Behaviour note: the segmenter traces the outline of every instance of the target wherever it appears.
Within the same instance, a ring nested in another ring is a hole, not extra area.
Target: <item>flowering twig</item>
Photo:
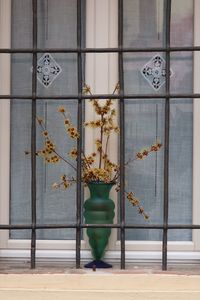
[[[116,109],[112,107],[113,103],[113,99],[107,99],[105,103],[101,105],[97,99],[91,99],[94,110],[98,117],[96,120],[88,121],[84,123],[85,127],[89,126],[94,129],[98,129],[99,136],[95,141],[96,150],[91,154],[86,156],[84,151],[82,149],[81,151],[82,181],[86,184],[94,181],[97,182],[113,183],[117,185],[116,190],[118,193],[120,189],[119,176],[120,178],[120,169],[119,165],[112,162],[108,156],[109,142],[112,133],[120,133],[119,128],[115,121],[116,113]],[[48,132],[42,119],[37,117],[37,120],[42,130],[42,133],[45,139],[44,148],[36,153],[43,157],[47,163],[55,163],[61,160],[67,164],[77,172],[77,168],[72,163],[58,152],[55,145],[50,137]],[[80,134],[75,126],[71,123],[70,115],[66,110],[64,106],[59,106],[58,111],[64,119],[64,124],[66,132],[69,137],[78,141]],[[152,152],[158,152],[162,146],[161,142],[157,141],[148,148],[145,148],[136,153],[134,157],[129,159],[125,162],[124,167],[135,161],[144,159]],[[137,208],[139,214],[141,214],[147,220],[149,217],[144,210],[139,201],[132,192],[125,191],[126,196],[130,203]],[[76,181],[73,177],[71,179],[65,174],[61,176],[61,181],[52,185],[53,188],[58,188],[62,187],[65,189],[71,186],[72,183]],[[69,153],[68,153],[71,158],[77,160],[78,152],[77,147],[72,147]],[[86,94],[92,95],[90,87],[84,83],[83,92]],[[121,89],[118,82],[113,91],[113,95]]]
[[[129,192],[125,191],[125,193],[127,196],[127,198],[132,205],[138,208],[138,213],[142,215],[143,215],[143,216],[145,220],[149,219],[149,215],[145,212],[143,207],[139,205],[141,204],[140,203],[139,199],[137,199],[133,193],[134,192]]]
[[[49,134],[47,130],[46,131],[46,126],[45,126],[43,121],[42,118],[36,117],[38,118],[36,118],[39,124],[43,131],[43,134],[45,138],[45,142],[46,146],[43,150],[37,151],[38,156],[39,155],[43,155],[44,156],[52,153],[52,152],[56,154],[57,158],[58,157],[66,163],[76,171],[77,169],[65,158],[57,152],[51,138],[50,139]],[[49,162],[50,162],[47,157],[46,156],[46,161]],[[51,161],[53,162],[57,162],[58,160],[56,161]]]

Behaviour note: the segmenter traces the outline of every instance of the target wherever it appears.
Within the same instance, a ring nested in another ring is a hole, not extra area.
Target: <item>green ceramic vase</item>
[[[113,187],[114,183],[96,182],[92,182],[87,185],[90,191],[90,198],[85,201],[84,206],[84,216],[86,224],[113,224],[115,214],[114,210],[115,206],[114,202],[109,198],[109,194],[112,187]],[[93,256],[95,261],[97,262],[101,261],[105,251],[111,232],[111,228],[87,228],[87,234],[89,239],[89,243],[91,247]]]

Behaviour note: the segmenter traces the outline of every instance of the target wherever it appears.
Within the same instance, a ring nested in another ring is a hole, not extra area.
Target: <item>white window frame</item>
[[[86,47],[117,47],[118,38],[117,15],[117,0],[87,0],[86,11]],[[0,223],[5,224],[9,224],[9,175],[10,153],[10,104],[9,100],[0,100],[0,160],[1,164],[0,173]],[[118,71],[117,54],[99,53],[95,55],[91,53],[86,55],[86,82],[91,86],[94,93],[110,93],[117,82]],[[200,205],[199,201],[200,195],[199,187],[200,171],[200,159],[198,151],[200,147],[199,129],[200,127],[200,100],[194,100],[194,119],[193,162],[193,224],[199,224],[199,215]],[[54,257],[74,259],[75,251],[75,241],[45,241],[37,240],[37,257]],[[126,241],[127,258],[132,259],[161,259],[162,242],[144,241]],[[200,235],[199,230],[193,230],[193,241],[189,242],[168,242],[169,258],[193,259],[200,258]],[[0,256],[29,256],[30,241],[28,240],[9,240],[9,230],[0,230]],[[0,47],[6,48],[10,48],[11,14],[11,0],[0,0],[0,28],[2,31],[0,35]],[[0,90],[2,94],[10,94],[10,54],[0,54],[0,64],[1,74],[5,74],[0,80]],[[106,257],[118,259],[120,256],[120,243],[117,239],[117,230],[113,228]],[[200,34],[196,31],[199,27],[200,5],[199,1],[195,0],[194,5],[195,19],[194,17],[195,39],[195,45],[200,45]],[[199,92],[199,88],[197,79],[200,75],[200,53],[194,52],[194,88],[195,93]],[[93,143],[91,137],[95,138],[94,134],[87,128],[86,135],[87,152],[93,151]],[[88,249],[87,241],[82,241],[82,258],[90,257],[90,252],[83,249]],[[86,121],[95,115],[89,103],[86,103]],[[117,145],[117,137],[112,139],[112,144]],[[112,155],[117,162],[117,152]],[[113,191],[112,195],[116,202],[116,196]],[[22,249],[18,251],[11,249]]]

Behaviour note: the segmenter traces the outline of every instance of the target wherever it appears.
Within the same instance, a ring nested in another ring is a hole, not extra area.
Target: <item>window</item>
[[[132,154],[143,146],[147,146],[159,138],[165,143],[164,149],[153,158],[130,165],[125,171],[122,166],[121,187],[133,189],[151,215],[150,222],[144,222],[125,200],[122,191],[119,198],[113,193],[116,204],[116,217],[108,250],[111,258],[121,259],[121,267],[125,268],[125,249],[127,258],[148,259],[152,255],[159,260],[162,249],[164,270],[167,266],[167,244],[170,258],[194,258],[194,250],[199,251],[199,231],[191,229],[199,229],[198,208],[198,183],[200,162],[197,153],[199,145],[198,132],[199,107],[198,80],[199,51],[198,17],[200,10],[199,1],[161,0],[115,0],[103,1],[89,0],[85,1],[61,0],[57,2],[51,0],[39,1],[18,0],[8,1],[0,0],[1,11],[7,12],[0,17],[2,34],[0,40],[0,66],[4,75],[0,81],[0,133],[0,157],[1,161],[0,180],[0,247],[2,255],[17,255],[11,249],[19,249],[18,254],[22,255],[22,250],[31,249],[31,266],[34,267],[36,255],[63,256],[73,260],[76,254],[76,266],[80,267],[80,257],[86,259],[89,255],[82,216],[82,208],[83,195],[80,182],[67,193],[51,190],[51,184],[63,173],[63,166],[47,166],[33,156],[29,157],[24,155],[24,151],[34,151],[41,146],[42,141],[40,132],[34,121],[35,115],[39,115],[45,119],[49,130],[56,138],[56,142],[62,150],[67,152],[73,144],[67,140],[63,141],[63,131],[62,124],[55,113],[59,105],[64,104],[70,112],[74,121],[80,129],[83,120],[91,117],[88,101],[81,93],[81,83],[84,78],[92,87],[94,94],[110,95],[115,84],[119,79],[121,86],[121,94],[115,102],[118,108],[121,127],[120,141],[114,138],[111,143],[121,150],[112,154],[117,162],[120,157],[121,167]],[[92,149],[92,141],[95,137],[90,130],[86,130],[83,143],[88,154]],[[53,75],[45,63],[47,61],[55,71]],[[78,175],[80,180],[80,160],[77,161]],[[83,251],[80,256],[79,244]]]

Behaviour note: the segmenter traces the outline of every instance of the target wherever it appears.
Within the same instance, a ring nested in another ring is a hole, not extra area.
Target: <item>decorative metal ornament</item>
[[[154,90],[158,91],[165,82],[166,80],[166,62],[164,58],[159,54],[157,54],[152,58],[142,67],[141,72],[141,73],[143,76],[148,82]],[[171,68],[170,71],[170,77],[174,74]]]
[[[37,63],[37,78],[42,85],[47,88],[48,88],[57,77],[62,71],[61,67],[60,66],[55,60],[50,53],[43,53],[45,54],[41,57],[40,58]]]

